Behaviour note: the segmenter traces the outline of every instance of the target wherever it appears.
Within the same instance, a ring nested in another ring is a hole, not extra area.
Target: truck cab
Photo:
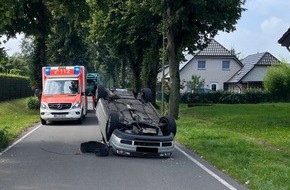
[[[99,73],[87,73],[87,81],[86,92],[88,96],[88,110],[94,110],[94,109],[96,105],[96,96],[95,98],[96,88],[99,83],[100,85],[100,77]]]

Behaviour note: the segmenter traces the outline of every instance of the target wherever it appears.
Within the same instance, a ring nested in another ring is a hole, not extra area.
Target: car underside
[[[176,132],[176,124],[173,118],[165,116],[161,116],[151,103],[151,90],[146,89],[136,95],[131,92],[114,90],[107,90],[102,87],[98,87],[96,113],[101,133],[103,137],[103,141],[111,147],[115,153],[122,155],[138,155],[145,156],[149,155],[158,156],[163,156],[167,157],[170,156],[174,148],[173,140]]]

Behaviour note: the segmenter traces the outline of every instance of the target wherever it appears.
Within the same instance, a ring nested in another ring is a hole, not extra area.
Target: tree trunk
[[[136,93],[140,92],[142,83],[141,80],[141,66],[140,66],[142,62],[143,52],[141,51],[143,51],[140,47],[136,52],[136,56],[132,50],[133,49],[129,47],[128,50],[129,50],[128,54],[129,54],[128,58],[130,66],[132,71],[133,77],[133,91]]]
[[[33,81],[35,87],[37,86],[38,88],[42,87],[42,67],[46,65],[46,37],[48,32],[47,29],[47,11],[43,1],[41,0],[39,1],[40,7],[39,14],[37,19],[38,21],[38,27],[37,25],[38,30],[35,36],[35,41],[36,45],[35,54],[33,60],[33,71],[31,80]]]
[[[152,104],[156,107],[157,107],[156,100],[156,80],[152,80],[157,78],[159,66],[159,59],[160,61],[158,45],[154,45],[156,46],[152,47],[152,59],[151,61],[147,63],[146,68],[147,66],[146,79],[146,87],[150,88],[152,92]]]
[[[170,89],[169,102],[168,111],[168,115],[175,118],[176,119],[178,119],[179,111],[179,107],[180,87],[179,64],[176,57],[176,52],[174,38],[172,23],[171,10],[169,6],[167,9],[168,24],[167,41],[168,60],[169,62],[169,69],[170,79],[169,83]]]

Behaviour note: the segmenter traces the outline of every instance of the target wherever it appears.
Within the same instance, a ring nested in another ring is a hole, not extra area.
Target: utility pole
[[[165,86],[164,82],[165,82],[164,80],[165,70],[164,66],[165,68],[165,55],[166,57],[165,50],[165,19],[163,14],[163,27],[162,31],[163,37],[163,48],[162,53],[163,51],[162,56],[162,90],[161,105],[162,109],[161,110],[162,112],[160,113],[164,114],[164,84]]]

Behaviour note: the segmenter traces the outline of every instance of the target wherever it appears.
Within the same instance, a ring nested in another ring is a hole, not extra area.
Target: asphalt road
[[[53,123],[44,126],[38,125],[32,128],[28,131],[15,143],[7,149],[0,153],[0,190],[90,190],[94,189],[103,190],[229,190],[241,190],[246,189],[200,158],[180,145],[177,145],[175,150],[171,158],[143,158],[125,157],[117,156],[112,153],[106,157],[99,157],[94,154],[82,154],[80,150],[80,144],[83,142],[101,140],[99,130],[96,124],[97,120],[93,113],[89,113],[83,124],[79,125],[71,122],[59,123]]]

